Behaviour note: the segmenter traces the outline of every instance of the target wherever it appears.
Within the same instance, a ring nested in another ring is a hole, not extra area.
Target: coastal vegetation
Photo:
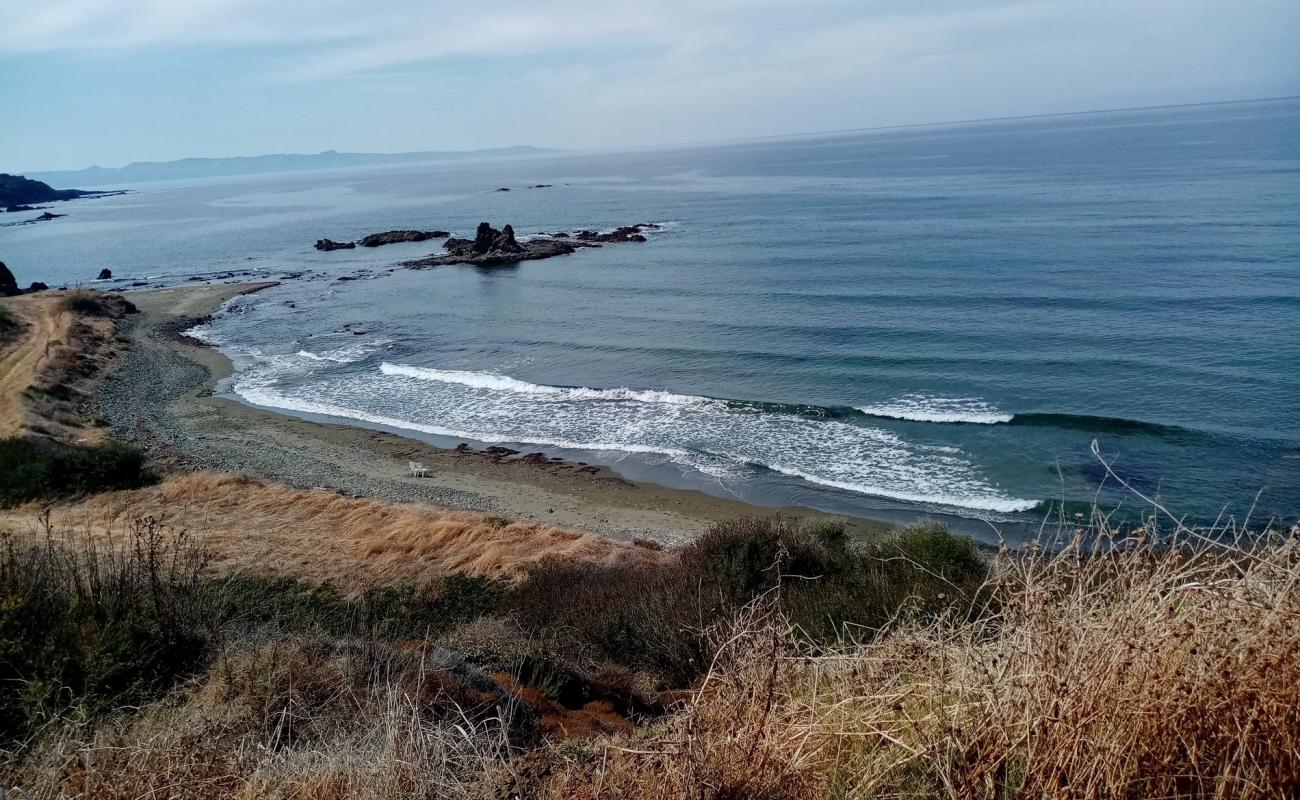
[[[134,488],[149,482],[152,478],[145,465],[142,452],[136,447],[113,441],[98,446],[77,446],[65,445],[34,437],[0,438],[0,509],[28,502],[110,490]]]
[[[151,518],[133,521],[113,540],[60,531],[47,517],[36,534],[9,534],[0,553],[0,663],[4,664],[4,779],[31,797],[322,797],[664,797],[765,798],[878,797],[1280,797],[1300,788],[1300,556],[1294,539],[1164,537],[1155,527],[1113,532],[1100,519],[1057,547],[981,554],[968,541],[931,526],[911,529],[885,542],[855,542],[833,526],[762,517],[722,525],[663,560],[634,566],[540,560],[510,579],[451,572],[436,580],[348,591],[326,582],[223,572],[188,535]]]

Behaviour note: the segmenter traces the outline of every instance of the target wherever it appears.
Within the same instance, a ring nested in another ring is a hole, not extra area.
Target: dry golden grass
[[[905,798],[1290,798],[1300,791],[1300,543],[1293,539],[1265,547],[1223,549],[1209,544],[1164,551],[1139,544],[1116,554],[1083,553],[1078,544],[1055,556],[1005,554],[995,588],[999,609],[976,623],[906,624],[864,645],[812,652],[798,646],[788,629],[761,602],[743,619],[718,631],[728,644],[684,712],[650,731],[575,751],[555,748],[539,759],[520,788],[525,796],[564,798]]]
[[[511,705],[462,710],[463,680],[414,654],[335,647],[318,641],[291,639],[286,641],[239,643],[226,650],[208,672],[177,692],[175,702],[157,704],[132,717],[84,731],[69,729],[61,736],[43,743],[11,777],[22,783],[24,799],[74,797],[101,800],[138,800],[142,798],[356,800],[467,797],[486,772],[506,760]]]
[[[16,339],[0,347],[0,439],[34,433],[69,443],[98,444],[104,440],[103,430],[88,425],[79,407],[105,370],[118,358],[118,346],[115,340],[115,320],[125,313],[126,304],[117,296],[82,289],[65,292],[47,292],[4,299],[4,308],[23,324]],[[73,301],[103,308],[105,313],[86,313],[78,311]]]
[[[810,649],[779,615],[773,595],[761,597],[736,618],[717,621],[717,659],[674,714],[637,732],[606,722],[601,707],[588,706],[588,732],[624,729],[591,742],[557,741],[523,752],[511,738],[520,708],[464,661],[437,661],[432,645],[409,648],[360,639],[251,639],[230,643],[203,674],[164,700],[120,721],[51,737],[9,769],[30,797],[356,798],[459,797],[802,799],[844,798],[1291,798],[1300,788],[1300,539],[1277,539],[1261,544],[1222,546],[1211,542],[1158,548],[1139,540],[1087,551],[1077,542],[1057,553],[1003,553],[983,599],[993,604],[973,617],[962,612],[926,621],[903,614],[888,629],[857,643]],[[210,497],[210,475],[171,495]],[[230,484],[256,504],[270,502],[256,484]]]
[[[51,508],[51,522],[56,528],[104,537],[124,533],[133,520],[152,516],[171,528],[189,531],[194,541],[211,555],[213,567],[221,572],[287,576],[333,584],[347,592],[372,586],[421,583],[456,571],[512,579],[537,560],[553,557],[598,564],[654,562],[670,558],[669,554],[538,523],[507,523],[495,518],[426,506],[350,498],[325,490],[298,490],[232,475],[201,473],[170,478],[155,487],[106,493]],[[40,536],[36,506],[0,513],[0,527]]]

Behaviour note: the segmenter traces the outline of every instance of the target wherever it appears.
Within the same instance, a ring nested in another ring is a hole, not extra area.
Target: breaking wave
[[[497,373],[438,369],[383,362],[376,369],[312,370],[312,358],[298,356],[262,356],[236,379],[235,392],[251,403],[293,411],[351,419],[433,435],[488,442],[650,455],[722,480],[738,478],[748,469],[763,468],[825,487],[936,507],[1008,513],[1033,509],[1038,501],[1012,497],[988,482],[960,449],[916,444],[891,431],[868,424],[866,417],[834,418],[773,406],[762,410],[756,405],[650,389],[571,387],[536,384]],[[294,367],[286,359],[312,378],[304,383],[294,379]]]

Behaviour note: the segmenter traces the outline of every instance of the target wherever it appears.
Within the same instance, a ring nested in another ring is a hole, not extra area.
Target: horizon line
[[[316,152],[267,152],[248,155],[208,156],[187,156],[163,161],[141,160],[129,162],[119,167],[104,167],[98,164],[68,169],[27,169],[14,175],[87,171],[93,169],[120,170],[139,164],[163,164],[191,160],[218,160],[280,156],[312,156],[329,154],[391,156],[433,153],[446,154],[465,154],[527,148],[548,151],[545,155],[566,155],[718,145],[808,137],[829,136],[935,127],[953,126],[1126,112],[1163,110],[1293,100],[1300,100],[1300,94],[1138,106],[1129,106],[1017,115],[1010,115],[858,127],[697,140],[687,140],[583,149],[563,148],[531,144],[519,144],[461,150],[448,149],[403,150],[387,152],[358,150],[353,151],[330,148]]]

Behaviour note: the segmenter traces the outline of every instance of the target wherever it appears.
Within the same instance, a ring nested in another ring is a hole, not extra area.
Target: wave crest
[[[881,404],[856,407],[860,411],[869,416],[921,422],[983,424],[999,424],[1011,422],[1014,418],[1013,414],[1006,413],[979,398],[946,398],[915,394],[901,396]]]
[[[605,389],[540,385],[493,373],[425,368],[383,362],[379,368],[384,375],[406,377],[435,382],[460,385],[483,390],[509,392],[567,400],[631,401],[645,403],[679,405],[698,405],[718,402],[709,398],[652,390],[637,390],[624,387]]]

